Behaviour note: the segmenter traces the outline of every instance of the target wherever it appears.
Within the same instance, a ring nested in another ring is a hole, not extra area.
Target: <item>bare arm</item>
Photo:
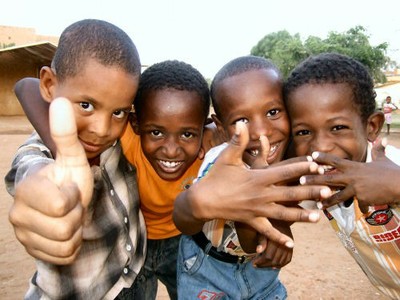
[[[53,140],[50,133],[49,124],[49,103],[45,101],[42,97],[40,93],[39,83],[39,79],[35,78],[28,77],[20,80],[16,83],[14,89],[16,96],[29,120],[42,139],[46,146],[48,146],[52,153],[55,154],[56,152],[56,148]]]

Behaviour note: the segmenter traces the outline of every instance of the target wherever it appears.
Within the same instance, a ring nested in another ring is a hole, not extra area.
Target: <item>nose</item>
[[[270,136],[272,131],[272,127],[271,123],[268,119],[264,118],[265,119],[261,119],[253,120],[253,121],[249,123],[249,130],[250,140],[259,140],[260,136],[264,135],[265,136],[269,137]]]
[[[96,117],[92,119],[91,130],[91,132],[95,134],[99,137],[105,137],[109,135],[110,135],[111,127],[111,117],[106,114],[97,114]]]
[[[167,158],[176,158],[180,152],[181,150],[181,148],[178,141],[176,137],[172,136],[168,136],[165,141],[165,143],[163,146],[163,151]]]
[[[317,151],[322,152],[328,153],[331,152],[334,148],[334,140],[327,134],[321,132],[317,133],[316,133],[311,145],[311,152]]]

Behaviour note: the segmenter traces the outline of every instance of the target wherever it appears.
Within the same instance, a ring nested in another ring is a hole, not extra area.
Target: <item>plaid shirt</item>
[[[89,208],[92,213],[92,221],[83,228],[83,240],[80,252],[73,264],[66,266],[57,266],[38,260],[36,262],[37,270],[31,280],[30,287],[26,295],[26,299],[53,298],[62,299],[114,299],[122,289],[131,287],[144,262],[146,242],[146,232],[144,220],[139,208],[139,201],[135,170],[124,157],[119,142],[116,145],[108,149],[101,155],[100,166],[92,167],[95,186],[91,204]],[[29,167],[36,164],[47,164],[54,161],[49,149],[45,147],[37,134],[33,134],[24,145],[19,148],[12,164],[12,168],[5,178],[6,186],[9,193],[14,196],[14,185],[23,179]]]

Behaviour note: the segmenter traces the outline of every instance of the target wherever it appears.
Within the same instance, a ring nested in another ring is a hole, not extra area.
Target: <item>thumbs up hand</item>
[[[29,254],[36,258],[58,265],[63,265],[72,263],[78,254],[82,240],[82,227],[86,209],[90,202],[93,190],[93,177],[84,150],[77,137],[77,129],[72,107],[69,101],[64,98],[59,98],[52,101],[50,108],[50,124],[51,134],[57,148],[57,157],[54,163],[39,167],[32,167],[29,171],[29,175],[17,185],[13,205],[10,210],[9,219],[14,228],[17,239],[23,244]]]

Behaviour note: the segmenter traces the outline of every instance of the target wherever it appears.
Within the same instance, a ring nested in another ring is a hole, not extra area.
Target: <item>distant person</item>
[[[384,103],[383,104],[383,110],[385,118],[385,120],[387,128],[387,133],[389,136],[390,132],[390,129],[392,121],[392,111],[398,109],[398,107],[391,102],[391,96],[387,96]]]
[[[382,153],[371,162],[372,156],[378,155],[372,151],[372,143],[376,142],[384,122],[382,113],[377,111],[372,79],[364,66],[352,58],[342,55],[330,53],[310,57],[296,67],[288,77],[284,90],[285,101],[291,122],[292,142],[297,156],[311,155],[319,163],[324,165],[325,175],[300,178],[303,184],[328,184],[338,192],[322,203],[326,215],[344,246],[353,257],[372,283],[380,292],[393,299],[400,299],[400,190],[397,178],[400,176],[400,168],[391,159],[400,164],[400,150],[393,147],[386,147],[387,159]]]

